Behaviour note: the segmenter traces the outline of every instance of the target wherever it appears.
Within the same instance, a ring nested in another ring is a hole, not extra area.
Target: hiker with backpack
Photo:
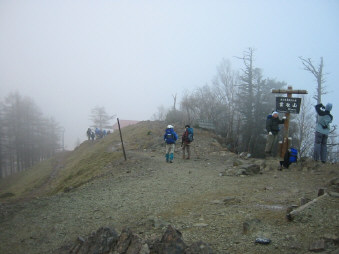
[[[182,136],[182,142],[181,146],[183,151],[183,159],[191,159],[190,158],[190,145],[193,140],[193,128],[192,128],[188,125],[186,125],[185,128],[185,130]],[[185,149],[187,152],[188,157],[186,158],[185,153]]]
[[[315,106],[315,108],[318,115],[318,116],[315,135],[314,154],[314,160],[316,161],[321,160],[322,163],[325,163],[327,160],[327,141],[330,130],[330,123],[332,122],[333,118],[333,116],[329,113],[332,109],[332,105],[333,104],[329,103],[325,106],[324,107],[321,103]]]
[[[94,142],[95,134],[92,130],[91,135],[92,144]]]
[[[284,124],[286,117],[284,116],[281,121],[279,118],[279,115],[277,111],[275,111],[271,114],[267,116],[266,125],[266,129],[268,133],[267,138],[266,144],[265,151],[266,156],[272,156],[272,151],[276,144],[278,140],[278,134],[280,130],[279,125],[280,124]]]
[[[178,138],[177,134],[175,133],[174,128],[172,125],[168,125],[165,132],[164,136],[164,140],[166,144],[166,162],[173,163],[175,145],[176,141]]]

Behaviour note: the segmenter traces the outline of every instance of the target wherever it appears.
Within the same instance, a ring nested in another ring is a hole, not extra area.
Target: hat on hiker
[[[331,111],[332,107],[332,104],[331,103],[327,103],[326,107],[325,105],[325,110],[327,111]]]
[[[174,127],[172,125],[168,125],[167,128],[168,129],[172,129]]]
[[[273,113],[272,111],[272,116],[276,114],[278,115],[280,114],[276,111],[274,111]]]

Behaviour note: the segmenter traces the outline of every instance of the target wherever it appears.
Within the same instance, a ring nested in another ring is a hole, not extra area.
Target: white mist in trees
[[[303,96],[299,114],[296,114],[293,120],[296,124],[297,128],[295,132],[290,132],[295,135],[293,135],[293,142],[296,142],[296,148],[298,149],[300,157],[306,157],[312,155],[314,139],[314,124],[312,116],[314,115],[314,109],[311,104],[310,100],[307,96]]]
[[[103,128],[110,129],[113,127],[110,125],[110,121],[112,121],[115,117],[115,115],[110,115],[107,113],[105,108],[97,106],[91,110],[90,120],[91,120],[93,124],[92,127],[101,129],[102,130]]]
[[[188,123],[193,123],[194,120],[198,118],[197,115],[196,108],[194,102],[194,98],[186,91],[182,98],[180,105],[180,107],[183,113],[185,118]]]
[[[152,120],[156,120],[163,121],[166,119],[166,116],[168,112],[168,108],[167,110],[163,105],[159,106],[157,109],[158,111],[157,112],[153,114],[152,119]]]
[[[273,87],[279,89],[287,84],[283,82],[278,82],[272,79],[263,79],[262,73],[259,68],[253,68],[253,51],[249,51],[251,52],[243,58],[246,64],[241,77],[240,78],[237,71],[232,70],[230,63],[226,60],[222,60],[221,64],[217,67],[217,73],[213,80],[212,85],[206,85],[197,89],[191,93],[187,92],[183,96],[180,104],[182,113],[187,122],[194,123],[197,119],[212,121],[216,127],[215,131],[223,137],[228,148],[234,151],[248,151],[257,156],[263,153],[263,149],[265,128],[266,116],[275,109],[275,96],[270,92]]]
[[[255,99],[254,88],[255,76],[253,64],[254,59],[254,49],[250,48],[243,53],[243,57],[238,57],[243,61],[244,67],[240,76],[240,82],[239,89],[237,97],[237,105],[241,114],[241,118],[242,126],[241,124],[242,141],[242,145],[239,149],[252,153],[253,151],[253,147],[255,135],[254,126]]]
[[[261,130],[263,129],[264,121],[262,113],[262,105],[263,101],[261,101],[263,96],[265,83],[262,79],[262,74],[260,69],[254,67],[254,49],[250,48],[244,52],[243,57],[239,58],[243,61],[244,67],[240,76],[240,83],[237,98],[237,105],[241,114],[241,123],[242,121],[241,130],[241,137],[242,142],[241,143],[240,150],[245,151],[252,153],[258,152],[258,148],[257,144],[264,143],[263,141],[259,142]]]
[[[10,174],[27,169],[36,163],[53,156],[59,148],[59,135],[60,131],[58,124],[52,119],[44,118],[41,112],[35,104],[32,99],[26,97],[22,97],[17,93],[8,95],[3,103],[1,109],[1,140],[0,147],[1,159],[0,163],[2,176],[10,175]]]
[[[235,130],[235,119],[239,118],[238,111],[236,107],[236,98],[239,80],[238,73],[231,69],[231,65],[229,60],[223,59],[219,66],[217,68],[217,74],[213,81],[213,87],[216,93],[218,100],[222,106],[220,109],[219,116],[220,116],[218,121],[220,130],[221,128],[225,134],[227,143],[233,143],[237,138],[239,132]]]
[[[264,141],[265,127],[266,117],[275,107],[275,98],[271,91],[272,88],[280,88],[286,84],[283,82],[277,82],[271,79],[263,79],[262,70],[254,67],[254,50],[250,47],[247,52],[245,50],[243,57],[238,57],[244,62],[244,67],[240,76],[240,83],[237,96],[236,104],[241,116],[240,121],[240,133],[239,150],[249,152],[255,156],[258,156],[263,153],[265,140]]]

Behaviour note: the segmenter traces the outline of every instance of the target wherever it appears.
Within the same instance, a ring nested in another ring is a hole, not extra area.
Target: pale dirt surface
[[[146,150],[127,152],[128,161],[114,166],[110,173],[70,192],[58,194],[54,196],[23,201],[12,204],[0,204],[0,253],[57,253],[57,249],[63,245],[74,242],[79,235],[83,237],[103,226],[114,226],[118,233],[126,226],[145,239],[159,237],[168,223],[182,232],[184,240],[189,244],[195,241],[201,240],[210,244],[215,253],[308,253],[310,243],[323,237],[339,234],[339,198],[328,196],[309,208],[300,219],[292,222],[286,220],[286,208],[294,204],[298,205],[301,197],[312,199],[317,197],[318,189],[327,185],[330,180],[339,176],[338,165],[320,165],[311,170],[303,170],[296,166],[284,171],[270,170],[254,176],[221,176],[220,172],[231,166],[237,157],[231,153],[215,153],[198,157],[193,153],[192,160],[183,160],[177,152],[173,164],[165,163],[164,153]],[[272,242],[268,245],[259,245],[254,243],[256,237],[268,237]],[[249,228],[248,234],[243,233],[243,222],[248,222]],[[339,246],[329,246],[327,254]]]

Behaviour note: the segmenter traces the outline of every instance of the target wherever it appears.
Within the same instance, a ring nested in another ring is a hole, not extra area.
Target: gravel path
[[[285,217],[287,207],[298,202],[301,197],[315,198],[319,188],[325,185],[329,180],[338,175],[338,170],[329,169],[307,172],[295,170],[281,171],[268,171],[254,176],[238,177],[220,176],[219,172],[224,171],[232,157],[215,155],[195,160],[183,160],[177,155],[173,164],[166,163],[162,153],[146,152],[129,152],[129,161],[105,176],[70,192],[6,206],[0,218],[0,253],[51,253],[61,246],[74,241],[79,236],[85,236],[102,226],[113,225],[119,233],[126,226],[144,238],[153,238],[159,236],[167,224],[172,224],[183,233],[184,241],[190,242],[201,240],[209,243],[216,253],[305,253],[311,241],[326,234],[336,234],[339,228],[338,199],[329,197],[318,212],[315,208],[313,216],[302,222],[288,222]],[[266,246],[254,244],[255,237],[269,237],[273,243]],[[248,222],[250,232],[243,234],[243,222]],[[326,218],[320,215],[324,207],[327,212]]]

